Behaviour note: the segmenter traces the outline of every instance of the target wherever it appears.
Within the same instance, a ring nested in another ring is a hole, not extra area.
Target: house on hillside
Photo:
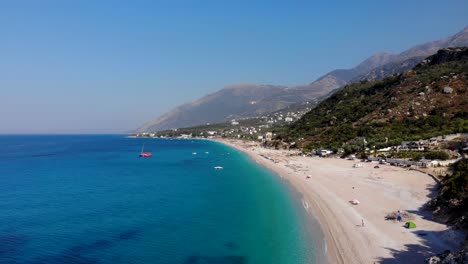
[[[425,141],[421,140],[419,141],[403,141],[401,145],[398,148],[397,146],[397,151],[423,151],[427,149],[429,145],[428,141]]]
[[[268,142],[272,140],[273,136],[273,133],[272,132],[268,132],[262,135],[263,136],[258,136],[258,139],[261,140],[262,143]]]
[[[432,137],[434,138],[430,138],[428,141],[429,146],[438,146],[440,141],[442,141],[442,138],[440,137],[441,138],[437,137]]]
[[[415,141],[411,142],[407,145],[409,150],[418,151],[424,151],[424,145],[423,143],[418,141],[419,142],[413,142]]]
[[[461,146],[460,146],[463,153],[468,153],[468,139],[465,139],[462,143],[461,141]]]

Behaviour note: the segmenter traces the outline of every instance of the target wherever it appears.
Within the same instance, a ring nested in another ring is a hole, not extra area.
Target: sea
[[[245,155],[220,143],[203,140],[150,139],[128,138],[124,135],[8,135],[0,136],[0,264],[102,264],[135,263],[227,264],[322,263],[323,239],[317,223],[307,218],[299,195],[281,178],[261,167]],[[150,158],[138,158],[142,145],[154,155]],[[222,166],[223,170],[215,170],[214,166]]]

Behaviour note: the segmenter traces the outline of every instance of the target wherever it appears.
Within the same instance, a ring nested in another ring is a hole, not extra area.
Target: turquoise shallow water
[[[0,136],[0,263],[77,263],[143,263],[316,263],[317,247],[311,238],[310,223],[304,221],[302,209],[296,200],[293,193],[281,180],[232,149],[217,143],[206,141],[148,139],[131,139],[120,136]],[[143,142],[147,151],[153,152],[153,157],[148,159],[137,158]],[[225,170],[215,171],[213,166],[223,166]]]

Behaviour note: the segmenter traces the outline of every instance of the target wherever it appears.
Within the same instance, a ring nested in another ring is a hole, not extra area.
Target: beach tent
[[[409,229],[414,228],[416,228],[416,224],[413,222],[407,222],[405,225],[405,227]]]

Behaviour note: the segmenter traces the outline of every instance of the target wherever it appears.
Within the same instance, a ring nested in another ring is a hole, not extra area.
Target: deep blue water
[[[217,143],[205,141],[147,139],[132,139],[121,136],[0,136],[0,263],[54,264],[69,263],[83,264],[96,263],[172,263],[203,264],[220,263],[235,264],[252,263],[315,263],[316,245],[311,241],[310,222],[305,222],[293,192],[279,179],[234,150]],[[153,157],[148,159],[137,158],[143,142],[147,151],[153,152]],[[215,171],[213,166],[223,166],[225,170]]]

